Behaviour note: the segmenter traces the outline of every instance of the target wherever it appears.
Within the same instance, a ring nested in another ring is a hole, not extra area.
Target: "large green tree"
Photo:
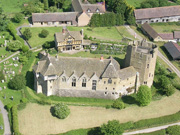
[[[147,106],[151,101],[152,97],[151,90],[148,86],[144,85],[141,85],[139,88],[139,89],[136,96],[137,96],[136,99],[138,101],[140,106]]]
[[[17,74],[19,75],[16,75],[9,81],[8,86],[12,89],[19,90],[24,88],[26,84],[26,80],[24,76],[21,74]]]
[[[19,13],[16,13],[13,19],[14,19],[15,22],[20,23],[21,22],[23,18],[23,14]]]
[[[32,36],[32,34],[29,28],[26,28],[24,32],[23,33],[24,38],[27,40],[29,40]]]
[[[109,120],[107,124],[103,124],[100,129],[102,134],[105,135],[122,135],[122,134],[124,131],[119,122],[120,121],[114,120],[110,121]]]
[[[44,9],[47,10],[48,10],[49,6],[48,0],[43,0],[44,5]]]

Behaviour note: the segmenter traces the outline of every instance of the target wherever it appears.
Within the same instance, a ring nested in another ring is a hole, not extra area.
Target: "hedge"
[[[12,129],[14,133],[14,135],[21,135],[21,133],[19,131],[18,116],[17,104],[16,106],[15,104],[12,108]]]

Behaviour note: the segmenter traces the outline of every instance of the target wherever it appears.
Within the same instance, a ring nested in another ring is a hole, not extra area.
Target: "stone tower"
[[[135,41],[131,43],[130,44],[127,49],[127,52],[125,58],[125,67],[133,66],[139,74],[139,79],[140,85],[146,85],[150,87],[153,83],[154,74],[156,63],[157,56],[158,50],[157,46],[155,44],[145,41],[147,40],[143,40],[141,41]]]

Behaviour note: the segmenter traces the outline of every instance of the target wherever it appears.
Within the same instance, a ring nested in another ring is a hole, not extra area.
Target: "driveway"
[[[0,99],[0,109],[3,116],[4,124],[4,135],[11,135],[10,125],[8,117],[8,113],[4,108],[4,106],[2,102],[1,101]]]

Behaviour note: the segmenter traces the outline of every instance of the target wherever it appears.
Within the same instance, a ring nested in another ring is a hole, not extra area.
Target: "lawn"
[[[170,23],[156,23],[158,24],[154,23],[151,23],[151,26],[159,33],[170,33],[176,30],[180,30],[180,26],[176,25],[176,23],[172,23],[174,22]]]
[[[3,129],[0,129],[0,135],[2,135],[4,132],[4,126],[2,114],[3,113],[0,113],[0,125],[1,127],[2,125]],[[0,111],[1,112],[1,110]]]
[[[28,2],[29,1],[31,0],[1,0],[0,3],[0,7],[2,7],[4,12],[7,13],[16,13],[21,11],[21,6],[22,8],[23,4]]]
[[[99,107],[93,107],[73,106],[69,106],[71,110],[71,113],[68,118],[64,120],[60,120],[52,116],[50,112],[50,106],[46,105],[47,106],[43,106],[36,104],[31,103],[27,105],[27,106],[24,110],[20,111],[18,116],[19,120],[19,124],[20,132],[27,135],[34,134],[55,134],[64,132],[75,129],[84,128],[90,128],[99,126],[104,123],[105,123],[109,120],[118,119],[121,123],[129,121],[137,121],[143,119],[153,118],[171,114],[178,112],[180,109],[180,101],[179,103],[180,97],[180,91],[175,91],[177,92],[173,95],[169,97],[164,97],[160,100],[151,102],[150,106],[144,107],[134,106],[126,108],[127,109],[121,110],[111,109],[107,109]]]
[[[66,27],[71,31],[79,31],[83,29],[84,31],[84,35],[86,34],[89,38],[90,36],[92,37],[101,40],[115,41],[120,42],[122,40],[122,36],[119,33],[115,27],[108,28],[106,27],[99,27],[91,29],[92,28],[86,27]],[[56,32],[60,32],[62,31],[62,27],[34,27],[30,28],[30,29],[32,33],[32,36],[30,40],[29,41],[30,45],[33,47],[39,46],[43,45],[46,41],[54,41],[54,35]],[[49,31],[49,35],[45,38],[43,38],[39,37],[39,35],[43,28]],[[26,28],[22,28],[22,33],[25,29]],[[125,33],[124,29],[123,30]]]
[[[119,32],[119,34],[120,32],[123,37],[127,37],[133,39],[134,40],[135,39],[134,36],[131,35],[124,26],[118,26],[116,27]]]

